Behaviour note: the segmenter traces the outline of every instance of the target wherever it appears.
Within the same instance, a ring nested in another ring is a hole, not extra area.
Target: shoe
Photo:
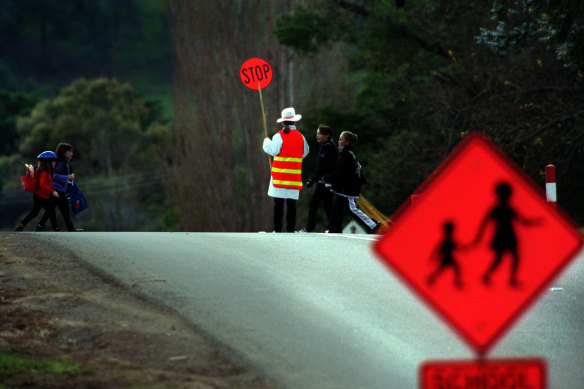
[[[33,231],[38,232],[44,231],[45,227],[45,226],[38,224],[37,224],[34,229]]]
[[[306,228],[303,228],[297,232],[302,233],[310,233],[313,232],[306,229]]]
[[[23,231],[24,226],[21,224],[20,224],[12,231],[18,232]]]

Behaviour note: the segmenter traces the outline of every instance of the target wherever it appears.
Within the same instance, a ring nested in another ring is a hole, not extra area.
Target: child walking
[[[69,212],[70,206],[69,196],[67,191],[75,177],[70,162],[74,154],[72,145],[65,143],[59,143],[55,152],[57,159],[53,173],[53,179],[52,186],[57,191],[59,196],[56,200],[56,206],[60,211],[68,231],[78,231],[74,226]],[[43,231],[45,228],[45,224],[50,215],[46,211],[33,231]]]
[[[376,233],[382,224],[379,222],[370,218],[356,206],[356,200],[360,195],[361,186],[365,183],[361,170],[361,166],[358,162],[354,150],[357,140],[357,135],[349,131],[343,131],[340,136],[338,142],[339,147],[338,158],[336,168],[333,174],[324,177],[327,186],[331,186],[335,196],[332,207],[328,230],[331,233],[342,233],[342,224],[344,216],[344,210],[347,209],[356,220],[366,225],[370,233]]]
[[[38,168],[35,173],[38,181],[37,187],[33,193],[33,205],[31,210],[13,231],[22,231],[28,222],[37,216],[42,207],[46,211],[49,216],[53,230],[58,231],[55,210],[55,202],[51,198],[52,195],[56,200],[60,195],[52,187],[52,178],[53,170],[55,166],[57,157],[55,153],[51,151],[45,151],[37,157],[38,161]]]
[[[455,225],[452,221],[448,221],[443,224],[444,237],[436,249],[432,254],[431,259],[437,259],[439,263],[439,267],[433,272],[429,276],[426,283],[431,286],[436,282],[436,278],[444,271],[448,269],[452,269],[454,273],[454,283],[457,288],[462,288],[463,284],[462,280],[461,271],[458,262],[454,256],[454,252],[462,248],[453,238],[454,234]]]
[[[305,228],[301,229],[300,232],[313,232],[315,228],[316,224],[317,211],[320,204],[324,201],[324,208],[327,219],[327,226],[330,220],[333,198],[333,194],[330,190],[326,188],[323,177],[333,173],[336,166],[337,158],[337,149],[332,140],[332,128],[326,125],[322,124],[318,126],[316,137],[320,147],[315,170],[303,188],[311,188],[316,182],[316,188],[314,191],[309,204],[308,220]]]

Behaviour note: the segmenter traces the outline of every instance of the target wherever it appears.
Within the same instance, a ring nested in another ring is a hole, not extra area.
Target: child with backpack
[[[52,188],[52,177],[57,158],[56,154],[51,151],[45,151],[37,157],[38,161],[38,167],[33,174],[36,176],[36,186],[33,192],[33,205],[31,210],[13,231],[22,231],[28,222],[37,216],[42,207],[48,214],[54,231],[58,231],[55,210],[55,202],[50,197],[58,198],[60,194]]]
[[[70,188],[75,177],[70,162],[74,154],[72,145],[65,143],[59,143],[55,151],[57,159],[53,173],[53,188],[57,191],[59,195],[56,201],[56,208],[60,210],[62,216],[68,231],[80,231],[75,228],[71,218],[69,210],[71,205],[68,193],[68,188]],[[45,212],[35,228],[34,231],[44,231],[46,222],[49,218],[49,214]]]
[[[357,143],[357,135],[349,131],[343,131],[340,136],[338,142],[339,146],[337,164],[336,168],[332,174],[324,177],[325,184],[331,188],[335,196],[332,207],[328,228],[328,232],[333,233],[342,233],[342,225],[345,208],[358,221],[366,225],[370,233],[376,233],[382,224],[375,220],[370,218],[356,206],[356,199],[359,198],[361,188],[366,182],[362,174],[360,165],[355,154],[354,149]]]

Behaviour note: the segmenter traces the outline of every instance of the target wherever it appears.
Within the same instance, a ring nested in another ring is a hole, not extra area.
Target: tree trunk
[[[176,146],[176,183],[172,193],[179,209],[179,225],[183,230],[204,231],[244,231],[273,230],[273,200],[267,196],[270,173],[267,155],[262,150],[264,135],[262,115],[258,92],[245,87],[240,79],[240,67],[248,58],[261,57],[272,66],[273,80],[262,92],[269,136],[273,135],[279,128],[276,121],[284,107],[294,106],[304,117],[311,106],[332,95],[340,104],[350,96],[335,75],[338,68],[344,66],[347,56],[340,49],[334,49],[313,59],[299,58],[291,51],[279,45],[273,33],[276,18],[283,13],[290,12],[301,0],[280,1],[252,0],[233,2],[211,2],[199,0],[169,0],[169,14],[172,40],[176,62],[173,82]],[[313,129],[304,129],[301,121],[299,128],[305,134],[314,134]]]
[[[286,80],[287,67],[282,67],[277,59],[283,54],[271,32],[277,14],[287,10],[269,1],[215,2],[196,0],[171,0],[169,7],[171,31],[176,60],[173,85],[174,89],[177,178],[174,192],[180,212],[179,224],[183,230],[208,231],[254,231],[271,229],[272,202],[266,194],[269,181],[268,159],[262,148],[264,133],[258,92],[245,87],[240,80],[239,72],[242,62],[253,57],[261,57],[271,65],[274,73],[273,83],[262,91],[268,127],[273,127],[283,105],[276,97],[287,88],[276,80]]]

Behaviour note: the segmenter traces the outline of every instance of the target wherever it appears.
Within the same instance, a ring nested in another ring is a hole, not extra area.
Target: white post
[[[546,182],[546,200],[554,207],[558,206],[557,205],[556,180],[556,175],[555,166],[550,164],[546,166],[545,170]]]

